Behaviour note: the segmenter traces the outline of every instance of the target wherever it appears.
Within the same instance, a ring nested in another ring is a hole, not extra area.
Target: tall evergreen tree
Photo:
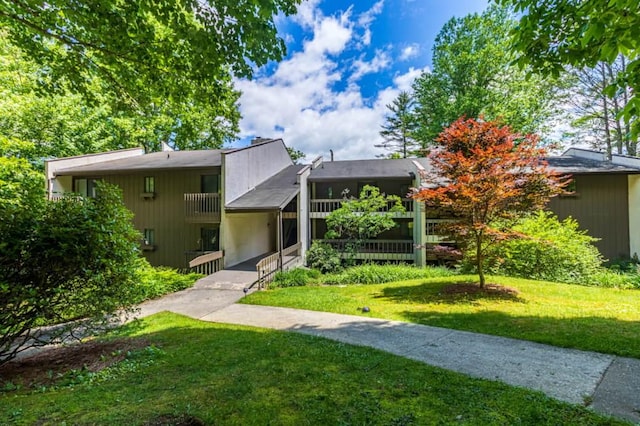
[[[391,104],[385,105],[390,112],[386,117],[386,121],[380,133],[385,142],[374,146],[388,150],[392,153],[387,155],[383,154],[378,157],[397,157],[406,158],[415,154],[419,144],[414,138],[414,133],[416,126],[415,119],[413,113],[415,103],[411,95],[403,90]]]
[[[445,24],[436,38],[433,50],[433,68],[417,79],[413,87],[417,103],[416,110],[418,122],[417,137],[424,146],[431,145],[440,132],[460,117],[474,118],[482,116],[489,120],[500,120],[518,132],[546,134],[548,119],[557,113],[558,98],[557,79],[533,75],[527,76],[527,72],[512,64],[515,56],[509,49],[510,31],[516,25],[508,9],[492,6],[481,15],[473,14],[460,18],[453,18]]]

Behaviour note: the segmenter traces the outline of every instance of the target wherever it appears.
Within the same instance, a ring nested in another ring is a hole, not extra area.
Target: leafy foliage
[[[415,150],[420,146],[414,138],[414,133],[416,126],[413,110],[415,103],[411,95],[403,90],[391,104],[386,105],[389,112],[386,118],[386,122],[382,127],[380,134],[384,138],[384,143],[375,146],[391,151],[391,157],[396,156],[399,158],[406,158],[415,154]]]
[[[520,220],[512,229],[520,238],[501,241],[491,247],[487,252],[487,265],[491,272],[499,275],[514,276],[542,280],[581,284],[588,283],[595,274],[600,271],[603,259],[597,248],[592,244],[597,240],[579,228],[578,222],[571,218],[560,221],[552,213],[540,211],[530,217]]]
[[[323,273],[335,272],[341,269],[341,255],[329,244],[317,241],[313,241],[311,246],[306,255],[306,262],[308,266]]]
[[[305,159],[306,155],[303,151],[295,149],[294,147],[286,147],[288,153],[290,157],[294,164],[299,164],[299,161]]]
[[[527,73],[513,64],[514,55],[509,48],[509,31],[515,27],[513,16],[504,8],[490,6],[482,15],[473,14],[460,18],[453,18],[444,25],[436,38],[433,49],[433,66],[431,71],[423,73],[415,82],[413,88],[417,102],[416,113],[418,122],[417,137],[424,147],[431,145],[442,130],[460,117],[474,118],[482,115],[491,120],[501,119],[519,133],[544,133],[550,117],[556,114],[559,93],[555,87],[561,83],[556,79],[533,74],[527,77]]]
[[[106,0],[98,2],[75,2],[67,0],[54,0],[46,2],[3,2],[0,6],[0,31],[16,46],[38,65],[40,77],[38,82],[44,93],[64,94],[67,90],[81,94],[93,104],[108,103],[113,110],[141,117],[138,124],[148,125],[154,118],[161,117],[174,133],[191,140],[205,141],[209,139],[219,143],[236,132],[239,116],[236,103],[239,95],[233,88],[232,76],[251,77],[253,68],[282,58],[285,52],[285,42],[278,37],[274,18],[281,13],[287,15],[294,13],[299,0],[268,0],[259,2],[230,0],[193,2],[177,0],[163,0],[154,2]]]
[[[406,280],[450,276],[454,274],[453,270],[442,267],[428,267],[420,268],[409,265],[375,264],[372,263],[351,267],[339,273],[329,274],[322,277],[322,282],[326,284],[378,284]]]
[[[432,163],[432,172],[422,177],[427,185],[413,196],[430,207],[452,212],[456,220],[442,225],[443,231],[452,236],[467,251],[473,246],[475,253],[474,257],[482,288],[484,285],[484,258],[489,245],[514,235],[508,228],[522,213],[542,208],[551,196],[559,194],[564,184],[564,180],[550,171],[543,160],[544,150],[536,147],[537,137],[533,135],[522,136],[512,132],[508,126],[501,127],[495,122],[461,118],[441,133],[437,140],[441,148],[432,152],[429,157]]]
[[[638,120],[640,109],[640,99],[635,95],[640,89],[640,58],[638,54],[640,50],[640,3],[635,0],[586,0],[496,0],[497,3],[514,6],[516,13],[521,13],[520,22],[512,32],[514,46],[520,54],[516,61],[522,66],[532,66],[537,70],[556,75],[562,73],[566,65],[595,67],[599,60],[612,65],[620,54],[630,58],[625,70],[606,89],[607,95],[612,96],[619,91],[629,88],[632,96],[621,113],[627,123],[632,123],[632,131],[637,135],[640,131],[640,124]]]
[[[72,92],[68,84],[62,83],[56,92],[45,92],[40,87],[45,69],[28,58],[16,47],[10,44],[4,30],[0,29],[0,114],[0,133],[32,144],[31,149],[22,153],[23,157],[41,163],[43,158],[69,156],[139,146],[143,146],[149,151],[158,150],[161,141],[166,141],[181,149],[214,148],[221,147],[224,141],[233,137],[237,131],[238,113],[235,109],[236,93],[227,100],[220,98],[213,108],[202,105],[188,105],[181,109],[165,100],[150,107],[139,107],[136,111],[124,110],[110,103],[107,89],[97,81],[93,82],[90,89],[95,102],[89,102],[79,94]],[[225,120],[218,118],[224,112]]]
[[[320,271],[316,269],[299,268],[295,268],[287,271],[279,271],[275,274],[274,279],[268,288],[279,288],[288,287],[305,286],[317,280],[321,275]]]
[[[64,340],[73,337],[73,330],[79,326],[73,323],[45,329],[34,327],[44,324],[56,324],[78,318],[89,318],[81,324],[84,332],[107,326],[112,318],[108,315],[120,309],[125,309],[135,301],[134,280],[140,235],[132,226],[132,214],[124,207],[118,188],[100,183],[96,199],[80,199],[68,197],[56,202],[48,202],[40,206],[31,204],[17,210],[6,203],[0,203],[0,299],[4,301],[0,307],[0,362],[5,362],[26,348]]]
[[[137,264],[134,281],[136,281],[135,290],[135,302],[137,303],[191,287],[203,275],[195,273],[182,274],[174,269],[163,267],[152,267],[145,258],[141,257],[137,259]]]

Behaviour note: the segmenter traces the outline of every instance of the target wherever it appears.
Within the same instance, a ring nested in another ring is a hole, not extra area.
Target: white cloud
[[[376,18],[382,11],[384,6],[384,0],[379,0],[369,9],[358,16],[357,21],[357,26],[364,31],[360,37],[359,42],[362,46],[366,46],[370,45],[371,41],[372,33],[370,27],[373,22]]]
[[[387,111],[385,105],[391,102],[401,90],[410,89],[411,83],[424,70],[411,68],[405,73],[397,73],[389,87],[383,87],[371,99],[364,99],[358,81],[363,75],[389,69],[391,65],[388,49],[377,49],[369,61],[363,59],[372,55],[363,51],[361,33],[355,30],[365,25],[369,27],[384,6],[382,0],[362,15],[352,16],[352,9],[338,16],[324,16],[317,6],[317,1],[312,1],[311,6],[303,11],[303,16],[294,18],[311,33],[303,44],[302,51],[296,52],[279,64],[270,76],[260,76],[253,80],[236,80],[236,87],[242,91],[241,102],[241,137],[250,138],[255,136],[272,137],[282,137],[286,144],[307,153],[307,162],[320,154],[329,159],[329,149],[333,149],[336,160],[360,158],[372,158],[381,151],[373,146],[381,141],[379,131]],[[357,49],[354,61],[338,62],[339,57],[351,54],[353,49]]]
[[[391,64],[391,60],[388,53],[382,50],[376,50],[373,60],[367,61],[363,60],[364,54],[360,59],[355,60],[352,67],[354,70],[348,81],[357,81],[361,77],[366,74],[378,72],[389,67]]]
[[[417,43],[413,43],[403,48],[400,54],[399,59],[405,61],[403,60],[408,60],[413,58],[417,56],[419,53],[419,46]]]

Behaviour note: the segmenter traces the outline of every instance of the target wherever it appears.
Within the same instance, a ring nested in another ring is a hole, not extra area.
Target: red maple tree
[[[432,167],[423,175],[423,186],[414,193],[414,198],[424,202],[427,208],[435,208],[450,212],[456,220],[442,225],[441,232],[453,236],[463,250],[475,249],[475,260],[481,288],[485,286],[484,259],[486,248],[496,241],[514,236],[507,228],[524,213],[543,208],[550,198],[563,192],[568,179],[550,170],[544,160],[545,150],[537,147],[538,137],[534,135],[522,135],[512,132],[508,126],[501,126],[499,122],[460,118],[442,132],[436,140],[439,146],[428,155]]]

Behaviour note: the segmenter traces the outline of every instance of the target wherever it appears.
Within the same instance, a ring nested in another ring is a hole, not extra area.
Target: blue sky
[[[278,19],[278,28],[287,45],[288,53],[285,59],[257,70],[253,80],[237,80],[236,85],[243,93],[241,97],[241,140],[237,145],[245,145],[254,136],[283,138],[286,144],[307,153],[307,162],[319,155],[329,158],[329,148],[334,151],[336,160],[371,158],[383,151],[373,146],[381,141],[379,131],[387,111],[387,107],[401,90],[409,90],[414,79],[430,68],[433,42],[444,23],[454,16],[459,17],[484,10],[487,6],[487,0],[391,0],[347,2],[332,0],[311,0],[303,2],[296,16]]]

